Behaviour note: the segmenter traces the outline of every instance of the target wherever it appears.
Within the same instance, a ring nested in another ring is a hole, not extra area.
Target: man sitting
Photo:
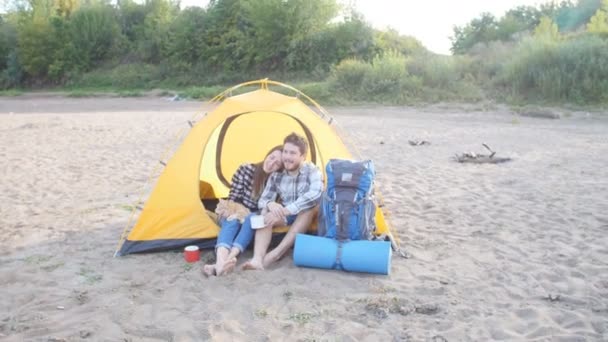
[[[294,243],[297,234],[305,232],[310,226],[315,216],[318,202],[323,190],[323,176],[321,170],[311,163],[305,161],[308,147],[308,143],[305,137],[292,133],[285,138],[282,153],[283,171],[273,173],[269,179],[258,203],[264,217],[265,227],[257,230],[255,235],[254,254],[252,259],[243,265],[243,269],[262,270],[280,259]],[[278,246],[271,251],[267,253],[271,240],[273,226],[291,225],[287,233]],[[277,198],[281,199],[282,204],[277,203]]]

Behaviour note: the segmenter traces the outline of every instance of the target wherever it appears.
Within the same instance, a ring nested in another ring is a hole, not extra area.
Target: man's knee
[[[303,232],[309,229],[317,212],[317,207],[300,212],[297,216],[294,222],[290,228],[290,230],[294,229],[300,232]]]
[[[303,221],[311,221],[308,223],[312,222],[312,221],[318,212],[318,206],[314,206],[316,207],[300,212],[297,216],[296,221],[300,220]]]

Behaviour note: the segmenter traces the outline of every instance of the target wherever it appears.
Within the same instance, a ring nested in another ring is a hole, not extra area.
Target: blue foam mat
[[[293,257],[295,266],[299,266],[329,269],[342,269],[346,271],[382,274],[388,275],[390,272],[390,268],[392,252],[390,242],[386,241],[371,241],[363,240],[343,242],[328,238],[304,234],[298,234],[296,238]]]

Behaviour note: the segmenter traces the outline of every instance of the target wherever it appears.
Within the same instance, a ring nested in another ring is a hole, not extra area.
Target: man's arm
[[[265,187],[258,201],[258,208],[262,210],[266,209],[268,204],[275,201],[277,197],[278,191],[277,177],[277,173],[273,173],[269,178]]]
[[[300,196],[298,198],[296,201],[286,206],[286,209],[293,215],[298,214],[302,211],[310,209],[316,206],[319,198],[322,194],[323,190],[323,179],[321,171],[317,167],[313,167],[309,175],[308,174],[310,185],[308,191]]]

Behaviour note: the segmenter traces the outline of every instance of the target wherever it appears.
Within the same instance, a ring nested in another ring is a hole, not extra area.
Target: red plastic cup
[[[199,246],[186,246],[184,250],[184,258],[186,262],[191,263],[196,262],[200,260],[200,251],[198,247]]]

